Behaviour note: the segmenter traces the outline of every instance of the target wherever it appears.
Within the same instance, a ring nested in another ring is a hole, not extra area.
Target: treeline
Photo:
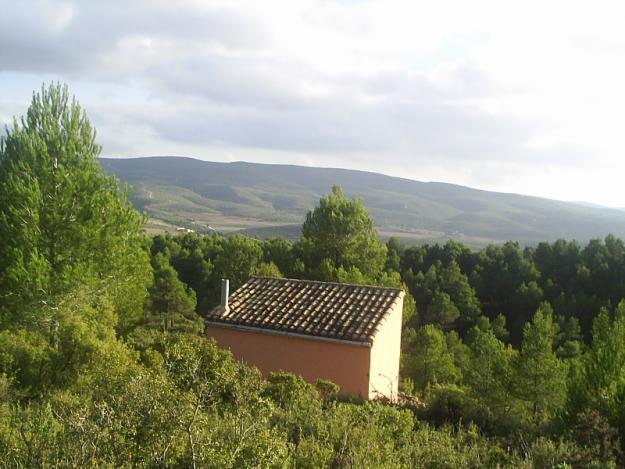
[[[489,246],[481,251],[473,251],[455,240],[442,245],[405,246],[393,238],[383,245],[372,230],[367,242],[352,246],[337,237],[332,241],[310,233],[304,223],[302,240],[294,243],[279,237],[261,241],[241,236],[230,236],[188,234],[176,236],[159,234],[151,240],[150,253],[152,257],[163,256],[176,271],[180,279],[197,294],[197,313],[201,315],[219,303],[219,278],[229,278],[236,289],[251,276],[278,276],[404,287],[411,295],[407,307],[411,325],[433,324],[443,330],[455,330],[464,335],[470,328],[487,320],[503,327],[499,336],[517,347],[522,339],[524,325],[530,321],[541,304],[550,303],[563,343],[559,355],[578,355],[584,343],[591,341],[593,321],[602,308],[613,310],[625,296],[625,242],[611,235],[602,240],[592,240],[584,246],[575,241],[542,242],[535,247],[522,247],[515,242]],[[362,211],[359,216],[368,217],[359,201],[345,199],[338,187],[321,202],[336,201],[328,210],[342,210],[341,205],[359,207]],[[340,257],[332,259],[327,255],[333,244]],[[342,223],[350,224],[355,221],[343,216]]]
[[[129,205],[128,192],[99,170],[95,134],[82,110],[61,85],[52,85],[35,95],[26,116],[8,129],[0,147],[0,467],[452,467],[619,467],[625,463],[625,305],[623,243],[612,237],[583,246],[563,241],[522,250],[515,242],[474,252],[454,241],[442,246],[406,247],[394,240],[382,244],[361,201],[346,199],[337,186],[306,217],[299,242],[199,235],[145,237],[141,230],[145,220]],[[402,365],[402,402],[395,404],[346,399],[333,383],[322,381],[312,385],[291,374],[277,373],[265,379],[202,336],[202,315],[219,302],[219,280],[228,277],[234,289],[253,275],[281,276],[400,287],[406,289]]]
[[[424,320],[433,320],[443,326],[451,325],[457,328],[473,323],[478,315],[482,314],[492,320],[502,313],[510,327],[510,340],[515,344],[519,343],[525,323],[531,319],[534,311],[545,301],[551,305],[563,328],[583,335],[589,341],[594,318],[602,307],[614,308],[625,295],[625,243],[610,234],[605,240],[592,240],[583,247],[575,241],[559,240],[553,243],[544,242],[535,247],[521,248],[518,243],[509,242],[501,246],[490,246],[477,253],[452,240],[443,246],[424,246],[405,248],[394,241],[389,242],[389,252],[393,253],[392,269],[398,269],[416,299],[420,310],[424,312]],[[435,313],[437,304],[448,304],[454,313],[442,318]]]
[[[193,286],[203,301],[197,311],[201,314],[219,303],[219,278],[233,278],[235,287],[254,274],[397,286],[407,289],[402,361],[402,391],[421,403],[412,410],[418,418],[436,425],[475,423],[483,434],[498,438],[506,448],[521,448],[529,441],[549,441],[553,451],[563,459],[585,466],[594,460],[621,461],[625,428],[621,403],[625,403],[625,303],[618,301],[625,296],[621,278],[610,279],[606,272],[618,272],[625,267],[624,242],[609,235],[604,241],[592,241],[585,246],[561,240],[523,249],[515,242],[474,252],[454,240],[444,245],[405,247],[395,240],[380,243],[374,233],[350,247],[349,234],[334,235],[323,240],[308,228],[312,217],[324,218],[339,233],[353,233],[348,225],[364,225],[354,221],[355,215],[369,218],[358,200],[347,200],[336,187],[310,215],[303,227],[303,238],[294,244],[279,238],[260,241],[238,236],[226,237],[191,234],[180,236],[160,235],[153,238],[151,256],[166,256],[185,282],[195,279],[200,266],[204,267],[205,281]],[[340,253],[340,258],[331,258],[331,253]],[[225,267],[236,265],[237,273]]]

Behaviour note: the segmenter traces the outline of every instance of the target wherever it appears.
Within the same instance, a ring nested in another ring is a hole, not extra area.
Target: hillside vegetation
[[[0,467],[109,468],[455,468],[613,468],[625,466],[625,242],[613,236],[584,244],[561,240],[524,248],[514,241],[475,251],[458,242],[408,247],[394,238],[383,244],[364,205],[335,186],[307,213],[295,243],[280,237],[261,241],[240,235],[197,234],[147,236],[142,232],[144,220],[132,206],[118,180],[101,172],[94,129],[64,86],[52,85],[34,96],[26,117],[12,126],[0,143],[0,334]],[[220,278],[228,278],[235,289],[253,275],[301,278],[402,288],[405,292],[401,351],[401,394],[396,402],[364,402],[324,380],[306,384],[299,376],[281,372],[264,377],[203,336],[202,315],[219,303]]]
[[[408,242],[444,242],[452,238],[473,246],[483,246],[492,242],[515,240],[525,244],[562,238],[584,241],[594,238],[603,238],[609,233],[625,237],[625,215],[623,211],[533,197],[484,191],[451,184],[417,181],[352,170],[244,163],[226,163],[206,162],[188,158],[154,157],[131,159],[100,159],[103,169],[133,186],[132,202],[140,210],[144,210],[155,219],[201,231],[209,231],[208,227],[225,232],[245,229],[247,234],[262,238],[278,234],[296,240],[304,215],[334,183],[340,185],[348,197],[358,196],[362,198],[381,235],[386,238],[394,236]]]

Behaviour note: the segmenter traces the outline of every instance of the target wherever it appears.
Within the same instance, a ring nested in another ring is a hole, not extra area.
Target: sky
[[[625,189],[621,183],[625,168],[625,30],[622,26],[625,6],[616,1],[448,1],[350,0],[98,1],[0,0],[0,126],[25,113],[34,91],[57,79],[68,84],[97,130],[103,156],[122,157],[180,155],[215,161],[246,161],[360,169],[425,181],[441,181],[488,189],[625,208]]]

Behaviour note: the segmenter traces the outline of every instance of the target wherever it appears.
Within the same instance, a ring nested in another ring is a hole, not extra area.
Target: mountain
[[[127,159],[101,159],[102,168],[130,184],[133,189],[131,199],[135,206],[150,215],[150,228],[156,230],[184,227],[200,231],[241,231],[259,238],[278,234],[297,239],[304,216],[334,184],[340,184],[348,197],[359,196],[373,217],[382,237],[397,236],[408,242],[441,242],[454,238],[470,245],[481,246],[491,242],[517,240],[524,244],[563,238],[583,241],[612,234],[625,238],[625,211],[514,194],[484,191],[447,183],[422,182],[363,171],[239,162],[227,163],[209,162],[180,157],[147,157]]]

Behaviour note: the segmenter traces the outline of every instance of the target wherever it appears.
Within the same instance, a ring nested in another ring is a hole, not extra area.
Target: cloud
[[[625,94],[621,89],[625,68],[618,59],[625,49],[625,36],[607,5],[589,12],[575,4],[530,2],[514,8],[494,1],[458,2],[445,0],[428,5],[396,0],[347,1],[289,0],[158,1],[34,1],[8,2],[0,16],[0,86],[7,92],[0,96],[0,120],[15,113],[17,97],[27,96],[44,81],[59,79],[69,82],[94,121],[106,154],[192,153],[201,157],[245,158],[266,161],[306,161],[456,182],[500,190],[508,187],[567,198],[592,200],[593,196],[577,195],[580,174],[599,162],[613,171],[622,167],[609,164],[622,148],[618,115],[625,104]],[[557,188],[536,188],[535,181],[566,168],[570,182],[558,181]]]
[[[170,54],[180,54],[179,46],[184,46],[186,42],[197,42],[205,46],[217,46],[241,48],[255,48],[264,41],[263,32],[243,12],[230,10],[226,7],[202,7],[186,1],[173,6],[170,2],[128,1],[55,2],[48,0],[13,2],[3,6],[3,13],[0,17],[0,71],[10,71],[88,74],[96,79],[100,74],[108,77],[127,72],[142,72],[151,61],[171,58],[164,54],[160,58],[150,50],[155,46],[164,45]],[[133,61],[135,66],[128,67]]]

